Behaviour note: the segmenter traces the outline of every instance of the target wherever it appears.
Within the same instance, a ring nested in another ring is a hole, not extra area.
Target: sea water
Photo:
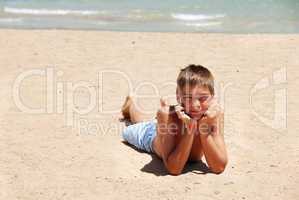
[[[167,32],[209,32],[232,33],[299,33],[299,0],[195,0],[0,0],[0,28],[31,29],[83,29],[116,31]]]

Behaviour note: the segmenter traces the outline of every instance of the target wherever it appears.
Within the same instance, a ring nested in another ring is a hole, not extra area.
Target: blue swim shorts
[[[133,145],[137,148],[150,153],[154,152],[152,143],[156,135],[156,129],[157,121],[158,120],[154,119],[149,121],[144,122],[140,122],[135,124],[130,125],[124,129],[122,133],[123,139],[129,143],[129,144]]]

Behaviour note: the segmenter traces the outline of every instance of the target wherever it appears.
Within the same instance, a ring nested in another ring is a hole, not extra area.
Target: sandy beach
[[[53,30],[15,30],[1,29],[0,34],[0,116],[0,199],[44,200],[61,199],[83,200],[100,199],[227,199],[235,200],[240,199],[297,199],[299,194],[299,129],[298,98],[299,70],[299,34],[219,34],[112,32]],[[122,142],[121,131],[125,125],[118,121],[118,112],[127,94],[132,91],[139,96],[138,101],[147,112],[147,119],[153,118],[159,105],[159,96],[168,96],[170,103],[175,101],[175,80],[180,68],[193,63],[208,67],[215,74],[217,90],[225,112],[225,138],[230,162],[223,174],[217,175],[204,172],[204,165],[190,162],[181,176],[172,176],[167,174],[162,163],[156,156],[140,152]]]

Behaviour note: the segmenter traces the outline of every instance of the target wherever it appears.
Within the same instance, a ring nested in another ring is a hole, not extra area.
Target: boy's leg
[[[121,111],[124,118],[124,119],[129,120],[132,125],[127,126],[123,131],[122,133],[123,139],[132,145],[133,145],[139,149],[143,150],[150,153],[153,152],[152,146],[152,142],[156,134],[156,124],[154,120],[146,121],[146,119],[143,114],[137,107],[132,97],[128,96],[125,102],[122,107]]]
[[[132,145],[133,145],[139,149],[143,150],[147,152],[152,153],[153,152],[153,148],[152,144],[154,139],[156,135],[156,123],[153,119],[152,121],[141,122],[130,125],[123,130],[122,135],[123,139]]]
[[[123,105],[121,110],[123,117],[133,123],[143,122],[146,119],[143,116],[142,112],[138,110],[137,106],[136,106],[134,101],[132,97],[131,96],[127,96],[124,104]]]

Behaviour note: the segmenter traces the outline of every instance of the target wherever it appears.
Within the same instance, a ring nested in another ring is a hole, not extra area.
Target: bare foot
[[[132,106],[133,100],[131,96],[127,96],[125,101],[121,109],[121,113],[123,117],[122,119],[125,119],[130,120],[130,113],[129,111],[130,109],[131,104]]]

